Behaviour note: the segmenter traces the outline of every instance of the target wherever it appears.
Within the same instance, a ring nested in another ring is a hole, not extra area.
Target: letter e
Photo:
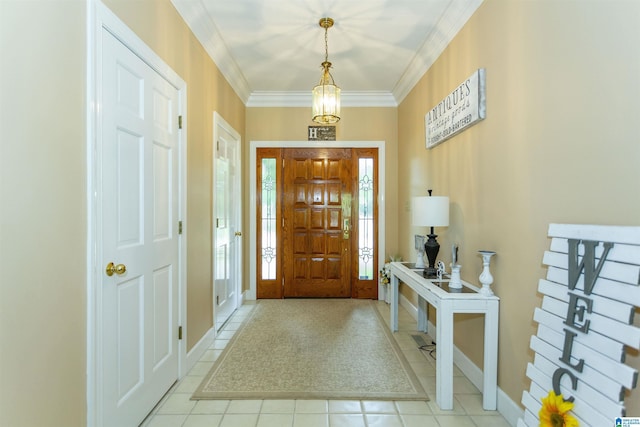
[[[569,293],[570,302],[569,302],[565,324],[574,328],[584,333],[588,333],[590,321],[584,319],[585,315],[585,307],[588,314],[592,312],[593,301],[591,299],[571,293]],[[578,305],[578,301],[584,301],[586,305]],[[578,322],[585,322],[583,323],[576,323],[576,317]]]

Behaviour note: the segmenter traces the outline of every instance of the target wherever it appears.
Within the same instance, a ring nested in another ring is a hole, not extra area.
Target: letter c
[[[565,368],[559,368],[554,372],[552,380],[553,388],[556,395],[562,394],[560,387],[560,381],[563,375],[569,375],[571,379],[572,390],[577,390],[577,377],[571,372]],[[575,397],[571,396],[570,398],[564,398],[565,401],[573,402]]]

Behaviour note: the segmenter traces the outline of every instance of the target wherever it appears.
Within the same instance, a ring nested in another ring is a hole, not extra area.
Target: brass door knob
[[[235,236],[242,236],[242,232],[238,231],[236,231],[235,234]]]
[[[124,274],[126,271],[126,267],[124,264],[120,264],[116,265],[112,262],[110,262],[106,267],[106,272],[107,276],[111,277],[114,273],[120,275]]]

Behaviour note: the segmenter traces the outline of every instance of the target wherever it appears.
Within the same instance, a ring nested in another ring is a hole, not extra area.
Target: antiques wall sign
[[[486,117],[486,102],[485,69],[478,69],[452,92],[428,112],[425,116],[426,140],[426,147],[431,148],[461,132],[467,128],[482,120]]]
[[[308,141],[336,141],[336,126],[308,126]]]

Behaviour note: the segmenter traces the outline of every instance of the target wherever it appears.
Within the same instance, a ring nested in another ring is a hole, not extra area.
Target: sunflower
[[[574,406],[573,402],[563,400],[562,394],[558,395],[552,390],[547,397],[542,399],[542,407],[539,413],[540,427],[578,427],[579,425],[577,420],[568,413]]]

